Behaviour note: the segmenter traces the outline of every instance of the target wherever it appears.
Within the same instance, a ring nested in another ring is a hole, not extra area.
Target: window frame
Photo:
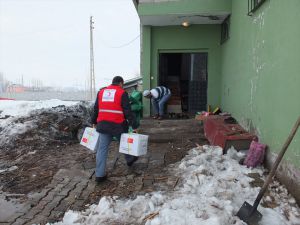
[[[255,11],[259,8],[260,8],[261,4],[262,6],[265,1],[266,3],[266,0],[248,0],[248,14],[246,15],[251,16],[252,16]]]

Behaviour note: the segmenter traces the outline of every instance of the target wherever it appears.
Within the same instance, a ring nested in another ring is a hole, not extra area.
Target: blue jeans
[[[95,174],[96,172],[96,177],[101,177],[105,176],[106,162],[107,161],[108,149],[113,137],[111,134],[99,133],[99,138],[96,155],[96,169]],[[124,154],[126,161],[129,162],[133,160],[134,158],[134,156]],[[116,138],[119,140],[121,135]]]
[[[153,107],[153,109],[155,114],[159,114],[159,116],[163,116],[164,114],[164,106],[167,101],[168,101],[171,96],[171,92],[170,94],[165,95],[158,101],[156,101],[153,97],[151,100]]]

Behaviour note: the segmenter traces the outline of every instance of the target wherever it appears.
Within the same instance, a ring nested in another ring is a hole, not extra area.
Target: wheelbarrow
[[[269,174],[254,203],[253,206],[247,202],[245,201],[242,206],[239,210],[237,214],[238,217],[249,225],[257,225],[263,216],[262,215],[257,209],[258,206],[271,181],[288,147],[296,133],[298,128],[300,124],[300,117],[299,117],[293,128],[290,133],[280,152],[277,157],[276,161],[275,161]]]

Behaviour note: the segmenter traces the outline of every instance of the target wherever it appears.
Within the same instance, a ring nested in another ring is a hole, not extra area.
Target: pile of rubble
[[[49,183],[58,170],[64,168],[80,166],[88,161],[93,161],[93,157],[89,152],[82,148],[74,147],[79,141],[85,127],[91,125],[90,121],[92,110],[92,104],[84,101],[72,106],[66,106],[62,105],[55,107],[31,111],[28,115],[12,117],[0,120],[0,189],[7,192],[14,193],[28,193],[32,191],[39,190]]]
[[[11,117],[6,119],[8,121],[3,121],[0,127],[0,149],[5,151],[9,150],[10,151],[15,150],[15,151],[27,149],[28,150],[37,149],[41,150],[44,149],[53,148],[53,146],[59,146],[71,144],[77,142],[83,128],[90,125],[90,119],[92,111],[92,105],[86,102],[82,102],[76,105],[67,107],[63,105],[51,108],[32,111],[28,116],[15,118]]]

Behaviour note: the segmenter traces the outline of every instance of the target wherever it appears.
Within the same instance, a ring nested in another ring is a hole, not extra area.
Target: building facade
[[[294,123],[300,115],[300,45],[299,41],[300,33],[300,0],[294,0],[285,1],[277,0],[133,0],[141,22],[141,71],[144,89],[149,89],[159,85],[164,85],[171,88],[174,95],[171,101],[175,104],[180,103],[182,109],[190,113],[205,110],[208,104],[213,107],[220,106],[223,111],[229,112],[248,130],[258,135],[261,142],[268,144],[270,151],[267,157],[267,164],[271,164],[285,141]],[[300,132],[298,132],[286,153],[284,162],[281,166],[277,175],[285,184],[300,202]],[[150,115],[150,103],[145,101],[144,116]]]

